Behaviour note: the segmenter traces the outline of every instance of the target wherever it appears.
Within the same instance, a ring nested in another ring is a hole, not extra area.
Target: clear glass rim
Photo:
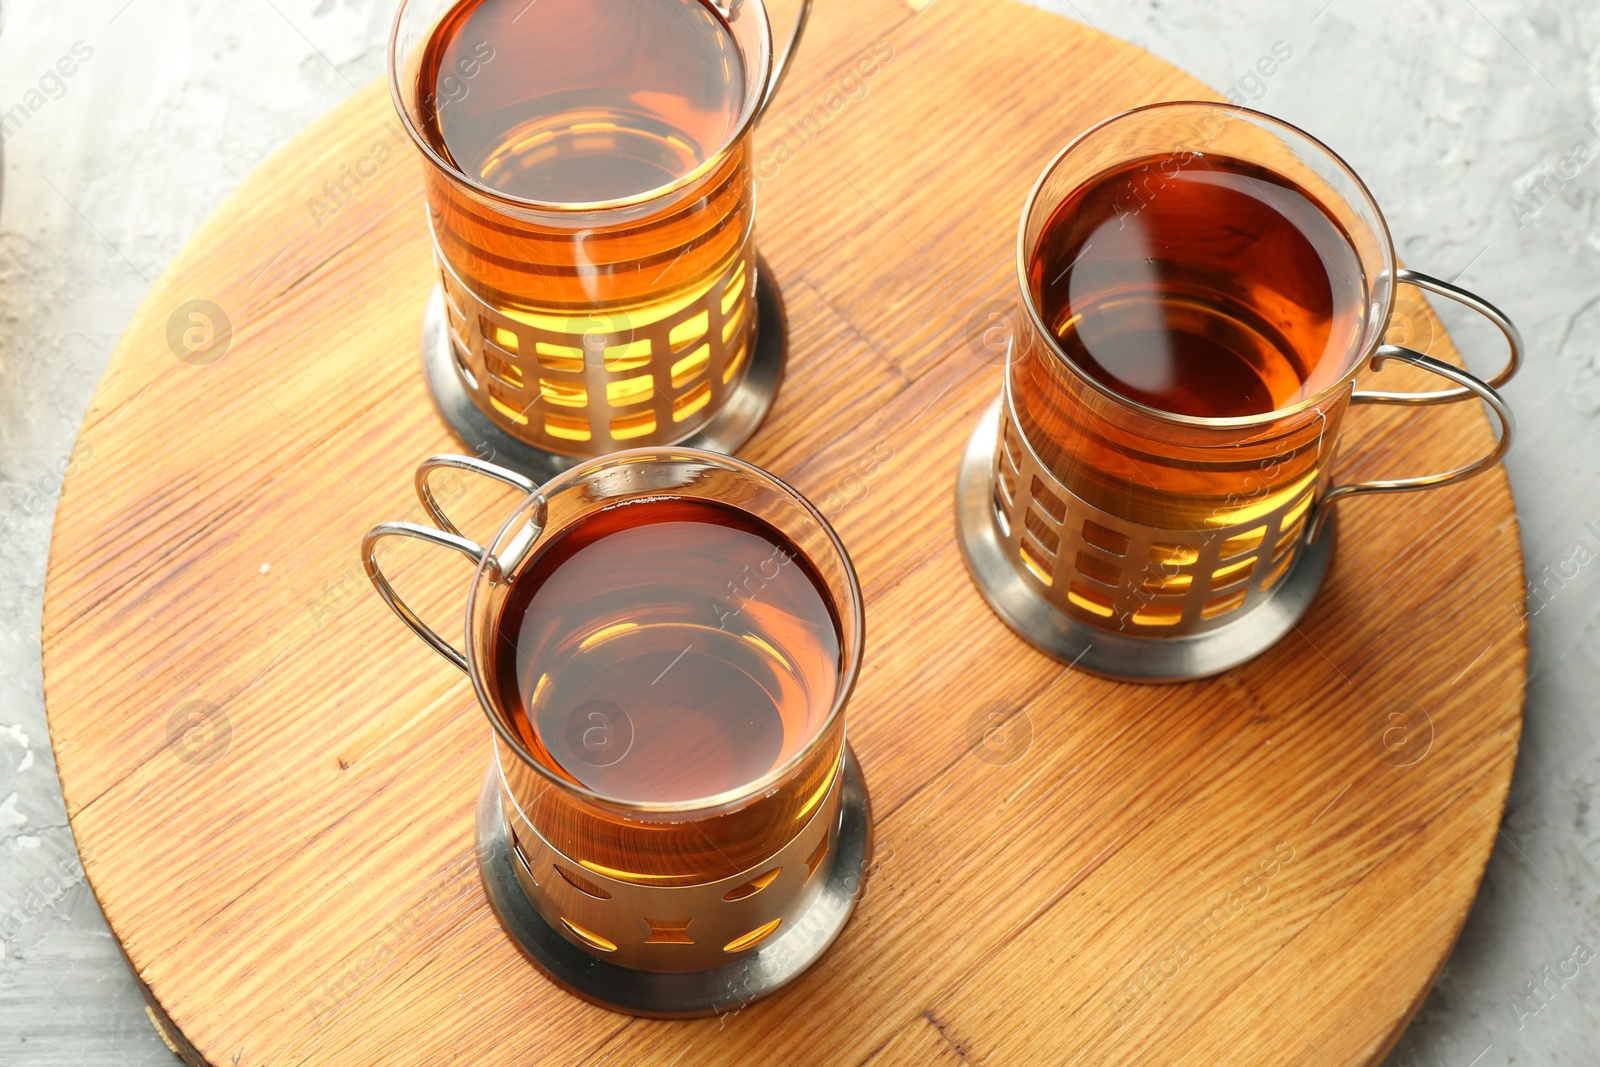
[[[1180,426],[1221,429],[1261,427],[1325,404],[1331,397],[1349,388],[1384,334],[1378,330],[1370,342],[1356,352],[1344,374],[1317,393],[1280,408],[1254,415],[1223,417],[1190,416],[1153,407],[1125,396],[1086,373],[1064,352],[1043,321],[1029,288],[1027,234],[1029,219],[1048,178],[1078,149],[1095,134],[1152,110],[1221,109],[1250,117],[1263,126],[1285,130],[1303,139],[1354,184],[1376,221],[1375,233],[1384,256],[1384,273],[1393,279],[1396,259],[1388,223],[1367,185],[1340,155],[1319,139],[1296,125],[1263,112],[1227,102],[1189,99],[1161,101],[1132,108],[1098,122],[1078,135],[1051,159],[1034,184],[1024,204],[1017,237],[1017,276],[1023,304],[1037,333],[1053,355],[1079,379],[1110,400],[1141,415]],[[1388,285],[1380,312],[1374,320],[1387,324],[1393,309],[1394,284]],[[1304,155],[1296,147],[1295,156]]]
[[[467,600],[465,620],[468,673],[477,697],[498,738],[526,765],[558,789],[610,810],[685,818],[730,807],[762,794],[783,781],[816,752],[842,718],[856,684],[864,651],[864,600],[854,565],[832,525],[806,497],[780,478],[748,462],[724,454],[688,447],[662,447],[623,450],[589,460],[551,479],[521,501],[491,539],[483,563],[478,566]],[[494,553],[518,523],[546,502],[546,497],[611,468],[632,463],[685,461],[711,462],[773,490],[797,504],[824,533],[841,566],[848,590],[844,604],[828,592],[852,637],[841,651],[841,671],[829,711],[805,744],[781,764],[757,779],[722,793],[680,802],[622,800],[590,789],[557,774],[539,762],[502,719],[501,702],[493,696],[485,674],[488,665],[477,661],[477,643],[470,638],[478,595],[492,580]]]
[[[490,201],[510,207],[556,214],[576,214],[636,206],[667,197],[699,182],[723,164],[732,149],[750,133],[759,117],[773,62],[773,45],[769,18],[763,0],[749,0],[760,15],[760,56],[762,69],[756,81],[762,88],[743,103],[739,120],[719,148],[693,169],[674,181],[631,196],[599,201],[577,202],[543,201],[506,194],[478,181],[440,154],[417,129],[406,103],[398,61],[401,23],[414,0],[403,0],[398,9],[391,29],[387,62],[391,100],[408,134],[425,158],[449,178]],[[706,3],[707,7],[723,19],[723,14],[714,4]],[[446,11],[447,15],[466,0],[458,0]]]

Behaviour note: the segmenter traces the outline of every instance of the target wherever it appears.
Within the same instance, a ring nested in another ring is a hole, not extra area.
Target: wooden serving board
[[[472,860],[472,814],[490,734],[465,680],[406,632],[363,580],[356,545],[373,523],[415,515],[413,465],[454,445],[428,403],[418,358],[420,316],[433,279],[417,163],[378,84],[358,94],[258,169],[178,257],[130,324],[89,410],[56,526],[44,620],[44,667],[53,746],[89,881],[169,1036],[192,1064],[1022,1063],[1351,1064],[1379,1061],[1420,1004],[1457,936],[1490,852],[1516,756],[1525,676],[1522,568],[1512,498],[1501,472],[1439,492],[1346,505],[1331,582],[1299,632],[1247,667],[1199,684],[1149,688],[1097,680],[1039,655],[992,616],[966,577],[954,539],[953,483],[962,443],[1001,379],[973,337],[989,302],[1011,297],[1015,224],[1029,185],[1056,149],[1095,120],[1149,100],[1210,95],[1191,78],[1091,29],[1003,0],[821,0],[796,68],[760,136],[760,245],[788,301],[792,359],[774,413],[743,454],[794,483],[830,514],[859,567],[868,603],[868,655],[849,721],[875,802],[879,861],[858,914],[823,962],[781,995],[718,1019],[663,1024],[612,1014],[556,990],[508,942],[485,903]],[[1347,475],[1438,470],[1487,449],[1492,433],[1473,405],[1413,412],[1361,408],[1348,419]],[[397,584],[429,619],[458,620],[468,572],[453,555],[396,555]],[[211,301],[232,324],[229,341],[180,360],[191,301]],[[456,507],[481,535],[510,502],[479,486]],[[993,709],[1012,716],[999,749],[974,744]],[[1448,340],[1425,311],[1406,323],[1448,356]]]

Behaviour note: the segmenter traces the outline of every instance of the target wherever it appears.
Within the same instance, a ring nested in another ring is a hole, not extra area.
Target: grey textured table
[[[1390,1063],[1444,1067],[1595,1063],[1600,1043],[1600,812],[1590,812],[1600,787],[1600,695],[1600,465],[1600,165],[1600,5],[1578,0],[1041,0],[1042,5],[1143,46],[1239,98],[1311,129],[1344,154],[1376,191],[1408,263],[1478,289],[1517,318],[1531,347],[1528,367],[1508,391],[1522,424],[1509,464],[1535,597],[1531,602],[1533,661],[1523,745],[1502,836],[1458,950]],[[74,436],[94,385],[135,303],[192,231],[243,176],[310,120],[380,73],[393,0],[23,0],[9,4],[0,49],[0,114],[6,141],[5,204],[0,220],[0,926],[0,1066],[170,1064],[173,1060],[146,1021],[141,1001],[78,868],[50,755],[41,693],[39,627],[51,517],[73,454]],[[1475,323],[1449,319],[1465,349],[1486,352],[1490,341]],[[1291,59],[1259,68],[1260,58],[1289,50]]]

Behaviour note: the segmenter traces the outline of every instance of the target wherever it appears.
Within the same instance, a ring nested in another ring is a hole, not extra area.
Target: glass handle
[[[1372,402],[1432,403],[1455,398],[1456,394],[1480,398],[1493,410],[1500,423],[1499,440],[1491,453],[1469,464],[1447,472],[1400,479],[1358,482],[1334,487],[1324,495],[1308,528],[1307,542],[1317,539],[1335,503],[1358,494],[1400,492],[1432,488],[1466,480],[1496,465],[1511,446],[1514,430],[1514,417],[1508,405],[1492,385],[1456,366],[1401,346],[1383,345],[1373,355],[1370,365],[1376,371],[1389,359],[1401,360],[1457,383],[1461,388],[1436,393],[1390,394],[1408,398],[1404,400],[1376,400]],[[1517,362],[1515,358],[1501,374],[1501,381],[1515,371]]]
[[[800,43],[812,6],[812,0],[803,0],[787,44],[781,55],[775,60],[766,89],[756,115],[758,122],[770,106],[788,72],[789,68]]]
[[[1400,269],[1395,274],[1397,284],[1406,284],[1453,300],[1477,312],[1496,326],[1506,339],[1509,349],[1508,361],[1499,372],[1486,383],[1492,389],[1502,388],[1516,373],[1522,362],[1524,346],[1520,331],[1498,308],[1465,289],[1417,271]],[[1477,396],[1477,389],[1464,387],[1430,392],[1356,391],[1352,397],[1352,403],[1425,404],[1452,402]]]
[[[459,538],[465,538],[444,511],[431,489],[430,476],[433,471],[443,469],[463,470],[498,481],[530,494],[537,490],[537,485],[523,475],[472,456],[453,454],[439,454],[426,459],[417,469],[414,479],[416,493],[433,522],[442,530]]]
[[[454,549],[481,566],[488,553],[485,548],[458,534],[410,523],[397,522],[380,524],[364,536],[361,549],[364,568],[369,579],[390,608],[426,643],[465,673],[469,670],[466,655],[451,645],[417,616],[397,594],[382,571],[376,553],[378,544],[387,537],[408,537]]]

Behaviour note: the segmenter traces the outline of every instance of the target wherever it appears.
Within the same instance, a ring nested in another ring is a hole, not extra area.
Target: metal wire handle
[[[775,60],[765,92],[756,113],[756,122],[760,120],[770,106],[783,81],[786,77],[793,58],[798,48],[812,8],[812,0],[803,0],[787,45],[780,57]]]
[[[414,477],[414,484],[417,495],[432,520],[440,529],[457,536],[463,536],[446,514],[431,490],[430,476],[433,471],[443,469],[463,470],[496,480],[530,494],[539,488],[533,481],[516,472],[487,462],[476,457],[456,454],[439,454],[429,458],[419,465]]]
[[[1500,389],[1515,375],[1523,361],[1524,343],[1519,330],[1498,308],[1474,294],[1453,284],[1419,272],[1402,268],[1395,272],[1396,284],[1407,284],[1445,297],[1476,311],[1499,329],[1509,345],[1508,360],[1499,372],[1485,383],[1492,389]],[[1470,387],[1417,393],[1389,391],[1355,391],[1351,403],[1378,403],[1415,405],[1452,402],[1477,396],[1477,389]],[[1395,349],[1401,346],[1384,346]]]
[[[532,494],[538,487],[524,476],[472,456],[443,454],[430,457],[418,467],[414,479],[417,495],[438,529],[407,522],[382,523],[363,537],[361,552],[365,572],[383,600],[417,636],[463,672],[469,672],[467,657],[426,624],[399,596],[383,572],[376,555],[377,545],[387,537],[407,537],[456,550],[481,567],[487,559],[491,567],[498,571],[500,564],[484,547],[464,536],[448,517],[432,492],[429,479],[432,472],[441,469],[460,469],[496,480]]]
[[[1334,487],[1324,495],[1308,528],[1307,539],[1311,543],[1317,539],[1335,503],[1359,494],[1401,492],[1438,487],[1466,480],[1496,465],[1510,447],[1514,431],[1514,419],[1510,408],[1494,387],[1461,368],[1402,346],[1384,345],[1377,349],[1370,362],[1372,369],[1377,370],[1389,359],[1401,360],[1456,382],[1462,388],[1434,393],[1369,395],[1368,402],[1409,403],[1434,403],[1460,396],[1481,398],[1494,412],[1500,423],[1499,441],[1491,453],[1470,464],[1443,473],[1400,479],[1358,482]],[[1498,379],[1502,380],[1515,371],[1517,362],[1515,358]],[[1388,399],[1397,396],[1407,399]]]
[[[385,537],[408,537],[454,549],[481,566],[487,555],[486,549],[462,536],[411,523],[396,522],[380,524],[367,533],[362,542],[362,559],[367,576],[389,607],[425,642],[465,673],[469,672],[466,655],[451,645],[417,616],[398,595],[382,571],[375,552],[377,546]]]

